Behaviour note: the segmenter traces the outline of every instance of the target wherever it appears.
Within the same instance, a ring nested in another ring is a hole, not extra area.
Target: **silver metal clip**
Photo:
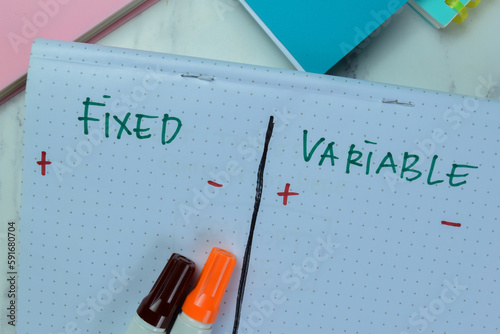
[[[416,105],[414,103],[410,101],[408,102],[400,102],[400,101],[396,99],[397,100],[388,100],[384,98],[382,101],[382,103],[395,104],[406,106],[413,107]]]
[[[210,81],[210,82],[215,80],[215,78],[214,77],[210,77],[201,75],[197,75],[189,74],[185,73],[187,74],[181,74],[181,77],[188,78],[196,78],[201,80]]]

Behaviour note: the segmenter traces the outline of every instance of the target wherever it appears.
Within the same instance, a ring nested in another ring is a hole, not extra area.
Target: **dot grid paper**
[[[233,252],[239,260],[214,325],[214,333],[231,333],[237,316],[239,333],[499,333],[499,265],[500,255],[498,227],[500,189],[498,179],[500,131],[499,102],[340,78],[148,52],[37,39],[33,47],[28,79],[25,121],[22,202],[20,232],[19,333],[123,333],[141,300],[148,292],[173,251],[195,260],[199,272],[213,246]],[[242,273],[243,257],[249,238],[261,160],[266,151],[262,193],[255,226],[247,273]],[[236,312],[238,288],[243,274],[246,278],[239,316]],[[266,134],[270,123],[274,125],[266,150]]]

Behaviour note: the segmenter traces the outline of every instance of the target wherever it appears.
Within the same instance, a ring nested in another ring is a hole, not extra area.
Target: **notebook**
[[[24,0],[6,0],[0,2],[0,57],[3,61],[0,65],[0,103],[4,102],[24,89],[31,45],[36,37],[53,38],[63,40],[93,43],[158,1],[154,0],[75,1],[61,0],[43,0],[35,2]]]
[[[341,59],[359,44],[363,42],[371,33],[390,18],[408,0],[398,0],[384,1],[380,0],[367,2],[362,0],[346,1],[332,1],[314,0],[310,1],[288,0],[267,1],[263,0],[239,0],[298,70],[316,73],[325,73]],[[370,42],[366,39],[365,44]]]
[[[34,42],[28,77],[25,118],[20,233],[18,333],[122,333],[173,251],[194,260],[199,271],[214,245],[236,254],[237,265],[226,292],[213,333],[267,333],[465,333],[495,333],[500,326],[499,231],[500,102],[350,79],[173,55],[41,39]],[[242,260],[249,244],[248,262]]]
[[[465,21],[468,16],[468,11],[466,6],[472,8],[478,5],[481,0],[460,0],[462,1],[454,0],[409,0],[409,4],[436,28],[444,28],[453,21],[459,23]]]

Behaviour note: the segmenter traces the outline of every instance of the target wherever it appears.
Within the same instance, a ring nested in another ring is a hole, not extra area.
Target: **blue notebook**
[[[309,1],[291,0],[277,0],[273,1],[257,0],[239,0],[269,35],[285,54],[297,69],[317,73],[325,73],[381,25],[408,0],[397,0],[385,1],[379,0],[369,1],[357,0],[340,2],[336,1],[314,0]]]

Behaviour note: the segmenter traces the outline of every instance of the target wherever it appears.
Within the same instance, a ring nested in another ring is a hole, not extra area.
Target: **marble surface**
[[[500,1],[484,2],[472,11],[464,24],[454,24],[443,30],[436,30],[407,5],[371,35],[355,50],[328,72],[333,75],[353,77],[360,79],[495,99],[500,99],[500,41],[498,34],[500,23],[496,16],[500,11]],[[160,2],[103,39],[99,44],[231,61],[279,68],[292,69],[292,66],[238,2],[234,0],[171,0]],[[15,333],[15,328],[8,325],[6,315],[8,286],[6,281],[7,265],[7,238],[8,222],[14,222],[17,230],[19,224],[24,97],[23,92],[0,107],[0,294],[0,332],[6,334]]]

